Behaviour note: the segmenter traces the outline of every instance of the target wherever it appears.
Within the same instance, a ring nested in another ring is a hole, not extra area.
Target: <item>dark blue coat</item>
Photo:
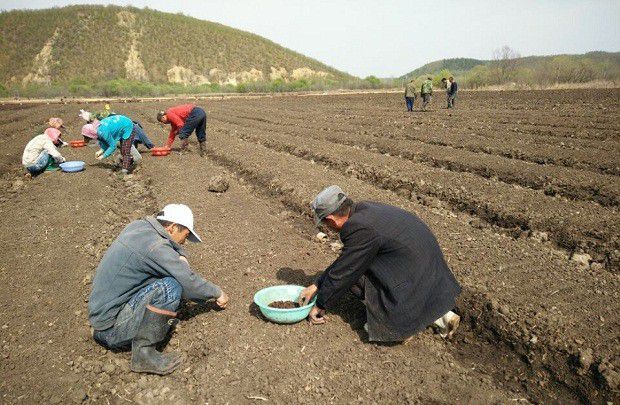
[[[317,280],[318,291],[317,304],[319,308],[329,309],[355,284],[363,279],[369,337],[370,341],[400,341],[424,329],[455,306],[455,300],[461,289],[445,260],[437,241],[429,228],[415,215],[399,208],[374,202],[359,202],[352,207],[351,215],[339,233],[344,246],[341,255],[325,270]]]
[[[456,94],[456,93],[458,90],[458,84],[454,81],[450,83],[452,84],[451,85],[449,90],[449,94],[452,95]]]

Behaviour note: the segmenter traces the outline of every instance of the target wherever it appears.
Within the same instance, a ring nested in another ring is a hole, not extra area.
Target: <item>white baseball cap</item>
[[[202,242],[201,238],[198,235],[193,229],[194,221],[193,213],[189,207],[183,204],[168,204],[163,209],[156,218],[156,219],[175,223],[186,227],[190,232],[188,239],[193,242]]]

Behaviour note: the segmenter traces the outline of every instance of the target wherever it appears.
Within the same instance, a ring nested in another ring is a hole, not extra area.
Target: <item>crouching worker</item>
[[[27,143],[22,156],[22,163],[30,176],[35,176],[45,171],[47,167],[51,164],[64,162],[65,160],[56,147],[64,144],[60,137],[62,132],[55,128],[47,128],[43,134],[36,136]]]
[[[96,154],[96,158],[100,160],[107,158],[113,154],[117,148],[117,145],[120,141],[122,173],[127,174],[131,168],[133,163],[141,159],[141,156],[133,144],[136,134],[134,124],[128,117],[121,115],[114,115],[99,121],[98,126],[95,122],[86,125],[96,126],[96,135],[101,149]],[[83,126],[82,134],[88,133]]]
[[[325,323],[324,310],[334,307],[348,289],[365,303],[367,317],[365,328],[371,341],[395,342],[405,340],[433,324],[445,338],[451,338],[461,318],[451,311],[455,305],[455,300],[461,289],[446,262],[436,239],[428,227],[415,215],[399,208],[374,202],[363,201],[356,203],[349,199],[338,186],[330,186],[321,192],[311,203],[317,226],[322,223],[339,233],[344,246],[340,256],[308,287],[301,293],[300,302],[307,302],[317,295],[316,306],[310,311],[309,320],[314,324]]]
[[[203,109],[192,104],[188,104],[170,108],[165,111],[160,111],[157,115],[157,120],[164,124],[170,124],[171,128],[168,139],[166,143],[166,147],[171,147],[177,134],[182,141],[182,149],[187,149],[189,143],[188,138],[195,129],[200,147],[200,156],[206,155],[206,129],[207,117],[206,113]]]
[[[188,238],[191,242],[202,242],[193,229],[193,215],[189,207],[181,204],[169,204],[156,216],[134,221],[128,225],[111,245],[97,268],[89,303],[89,321],[94,330],[93,337],[97,342],[110,349],[131,348],[131,371],[164,375],[170,373],[180,365],[182,360],[178,353],[163,354],[156,350],[156,345],[165,340],[171,326],[174,322],[181,299],[204,301],[214,299],[219,308],[227,307],[228,297],[219,287],[196,274],[191,269],[182,246]]]
[[[100,120],[117,114],[109,111],[109,105],[105,105],[108,109],[103,112],[95,114],[81,109],[79,116],[86,121],[86,125],[83,126],[82,133],[85,142],[89,143],[91,139],[97,139],[96,131],[94,135],[88,133],[88,128],[97,127]],[[134,127],[134,140],[133,144],[136,149],[139,144],[143,144],[147,149],[152,149],[154,145],[145,132],[140,122],[132,120]],[[85,134],[85,128],[87,132]]]

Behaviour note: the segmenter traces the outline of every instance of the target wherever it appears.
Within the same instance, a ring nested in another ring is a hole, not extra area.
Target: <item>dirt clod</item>
[[[590,367],[593,362],[593,351],[590,347],[585,349],[579,351],[579,363],[580,369],[582,372],[586,372]]]
[[[336,253],[340,253],[343,247],[342,243],[338,242],[334,242],[330,244],[330,246],[331,250]]]
[[[502,315],[506,315],[510,314],[510,308],[506,305],[500,305],[498,310]]]
[[[575,262],[581,266],[586,268],[589,267],[589,264],[592,259],[592,258],[589,254],[583,253],[576,253],[572,256],[571,260]]]
[[[603,377],[608,386],[613,390],[617,390],[620,386],[620,373],[615,369],[613,365],[608,362],[602,362],[598,367],[598,371]]]
[[[322,232],[318,232],[315,237],[316,237],[317,240],[323,242],[329,240],[328,235]]]
[[[113,364],[109,363],[106,363],[102,368],[102,372],[109,374],[113,374],[114,373],[116,368],[115,367]]]
[[[228,190],[229,186],[229,182],[227,179],[220,175],[211,178],[208,185],[208,190],[213,192],[222,193]]]

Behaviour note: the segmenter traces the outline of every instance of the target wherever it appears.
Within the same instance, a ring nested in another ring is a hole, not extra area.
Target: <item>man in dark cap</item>
[[[429,228],[415,215],[399,208],[379,203],[364,201],[355,203],[336,185],[325,188],[311,203],[317,226],[322,224],[338,232],[344,246],[340,256],[309,286],[301,293],[300,302],[305,303],[317,296],[316,305],[310,313],[309,320],[314,324],[325,323],[324,310],[334,307],[337,301],[349,290],[365,303],[367,318],[366,328],[370,341],[403,341],[432,324],[444,338],[451,338],[459,324],[460,317],[452,311],[461,288],[448,266],[436,239]]]

